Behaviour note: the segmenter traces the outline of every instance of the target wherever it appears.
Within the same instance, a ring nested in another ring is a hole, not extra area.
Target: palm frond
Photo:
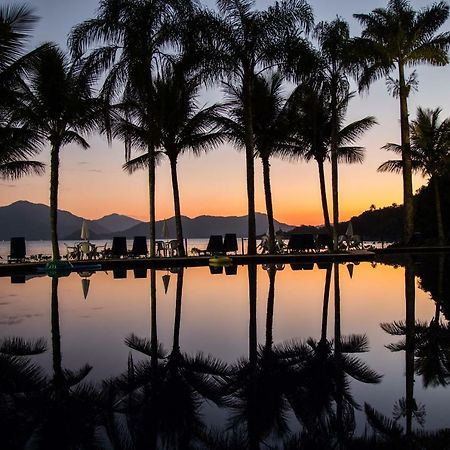
[[[364,408],[367,419],[370,425],[376,433],[388,438],[393,439],[402,437],[403,432],[403,428],[395,421],[386,417],[373,408],[369,404],[365,403]]]
[[[35,355],[43,353],[47,350],[47,346],[46,342],[43,338],[30,340],[26,340],[20,337],[8,337],[10,338],[5,338],[0,341],[0,353],[6,354],[12,356],[28,356]]]

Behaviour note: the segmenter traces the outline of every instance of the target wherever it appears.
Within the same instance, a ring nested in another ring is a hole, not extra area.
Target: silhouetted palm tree
[[[209,11],[197,16],[197,41],[202,45],[198,53],[204,57],[203,64],[213,77],[227,77],[230,82],[237,82],[239,90],[243,92],[243,120],[246,162],[248,214],[248,254],[256,254],[256,236],[254,192],[254,158],[255,154],[253,101],[254,93],[254,85],[257,75],[270,68],[297,61],[303,56],[311,54],[308,43],[302,37],[303,31],[308,31],[312,24],[313,19],[311,9],[304,0],[289,1],[283,0],[263,11],[253,9],[255,0],[217,0],[219,14]]]
[[[421,64],[444,65],[448,63],[448,51],[450,47],[450,32],[436,33],[447,19],[449,14],[449,6],[441,0],[428,7],[415,12],[407,0],[390,0],[386,8],[378,8],[367,14],[354,14],[355,18],[359,21],[363,28],[361,36],[357,41],[360,48],[360,56],[365,60],[359,80],[360,89],[366,89],[377,79],[388,76],[394,70],[398,70],[398,80],[392,80],[395,86],[394,93],[398,95],[400,103],[401,139],[403,170],[404,222],[404,237],[405,244],[410,240],[414,231],[414,220],[412,178],[412,163],[411,156],[408,111],[408,97],[411,89],[415,83],[415,73],[408,79],[405,73],[405,68]]]
[[[191,0],[173,0],[169,1],[157,0],[102,0],[97,16],[75,27],[70,38],[70,44],[74,54],[82,54],[90,45],[100,43],[100,47],[93,49],[89,57],[90,63],[97,71],[109,70],[103,86],[101,95],[111,104],[118,100],[125,103],[131,100],[139,112],[137,125],[147,132],[152,129],[152,120],[159,112],[151,109],[153,92],[158,66],[168,56],[163,52],[169,44],[179,44],[179,32],[184,27],[178,26],[180,21],[194,12]],[[157,162],[157,154],[151,133],[141,136],[145,143],[145,149],[148,153],[149,206],[150,220],[149,234],[150,242],[150,256],[155,256],[155,170]],[[130,157],[132,148],[135,143],[132,135],[125,138],[125,155],[127,161]],[[111,131],[107,125],[107,130]]]
[[[307,161],[313,159],[318,163],[320,188],[325,227],[331,236],[331,228],[329,216],[324,169],[325,162],[331,159],[331,138],[332,124],[331,97],[326,83],[309,80],[299,85],[289,99],[291,109],[295,110],[295,123],[293,124],[296,138],[295,143],[287,149],[285,156],[291,159],[303,158]],[[364,147],[360,147],[351,145],[376,123],[375,117],[369,116],[346,125],[344,123],[349,102],[354,94],[347,92],[340,100],[337,106],[337,154],[338,162],[355,163],[362,163],[364,156]]]
[[[115,128],[115,133],[125,139],[131,136],[135,145],[139,143],[141,148],[145,148],[145,141],[150,135],[154,143],[154,151],[165,153],[170,162],[173,191],[176,229],[176,236],[179,243],[179,252],[181,256],[185,255],[183,240],[180,200],[177,171],[177,163],[179,156],[187,152],[191,152],[198,156],[202,151],[207,151],[222,142],[223,134],[216,129],[215,118],[221,109],[219,105],[199,108],[197,100],[201,82],[199,77],[188,73],[182,60],[176,64],[166,64],[159,75],[155,80],[151,100],[151,109],[158,112],[151,119],[151,129],[147,130],[142,128],[147,124],[145,120],[139,119],[140,126],[125,119],[119,122]],[[123,167],[131,173],[138,169],[149,165],[149,152],[127,162]],[[128,118],[132,114],[136,117],[140,113],[139,105],[132,109],[129,104],[126,110]]]
[[[253,88],[253,126],[255,154],[262,160],[265,198],[268,221],[269,241],[269,253],[275,253],[275,239],[274,218],[270,177],[270,158],[280,153],[290,153],[291,146],[294,142],[291,137],[294,133],[293,128],[295,121],[291,119],[289,101],[284,101],[282,95],[282,86],[283,80],[280,73],[274,73],[267,77],[259,76],[255,78]],[[229,112],[218,120],[222,126],[229,139],[235,143],[238,147],[245,148],[244,105],[244,94],[241,88],[227,84],[225,90],[229,100],[224,106],[229,108]]]
[[[430,182],[433,186],[435,199],[436,217],[439,244],[444,246],[445,240],[445,236],[441,206],[440,185],[440,178],[445,168],[445,162],[450,154],[450,119],[446,119],[439,123],[439,116],[441,112],[441,108],[432,109],[424,109],[418,107],[416,119],[412,122],[410,127],[411,147],[411,163],[412,171],[420,171],[423,176],[429,177]],[[381,172],[389,172],[402,173],[403,169],[403,160],[390,160],[382,164],[377,170]],[[402,149],[399,144],[388,143],[382,149],[391,150],[401,155]]]
[[[12,113],[21,100],[21,89],[23,81],[23,77],[30,65],[37,56],[47,45],[42,46],[28,53],[24,51],[25,44],[30,38],[30,33],[38,19],[33,10],[26,6],[12,5],[1,5],[0,10],[0,177],[14,179],[31,173],[42,174],[44,170],[44,164],[36,161],[27,160],[39,152],[38,137],[35,132],[24,127],[19,127],[11,125],[10,121]]]
[[[334,249],[336,252],[338,244],[337,237],[339,221],[338,188],[338,154],[339,142],[338,138],[339,128],[339,112],[338,107],[344,98],[348,96],[349,88],[348,74],[354,69],[355,61],[353,51],[353,41],[350,37],[349,32],[349,25],[339,17],[330,22],[322,22],[317,25],[315,29],[315,35],[319,44],[319,50],[321,61],[321,69],[318,75],[326,85],[330,101],[330,146],[332,173],[333,230],[333,235]]]
[[[50,215],[52,250],[53,260],[60,260],[57,221],[60,151],[67,144],[77,144],[86,150],[90,146],[82,135],[93,131],[100,126],[102,103],[97,99],[93,97],[93,86],[97,79],[81,59],[70,61],[62,51],[55,47],[50,47],[40,52],[31,65],[21,104],[15,108],[12,118],[12,122],[32,131],[38,135],[40,145],[49,144],[51,153],[50,196]]]

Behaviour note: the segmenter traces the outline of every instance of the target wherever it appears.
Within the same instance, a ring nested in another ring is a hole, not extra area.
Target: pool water
[[[0,278],[0,387],[3,448],[309,448],[370,448],[389,448],[390,442],[400,442],[399,448],[413,448],[411,442],[421,442],[421,448],[447,448],[449,419],[447,384],[450,380],[449,276],[450,260],[446,254],[373,263],[316,265],[239,266],[216,274],[210,267],[158,270],[73,273],[66,278],[54,279],[45,276]]]

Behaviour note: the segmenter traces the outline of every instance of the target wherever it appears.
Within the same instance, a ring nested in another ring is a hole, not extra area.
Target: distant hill
[[[185,238],[193,239],[204,238],[214,234],[223,235],[227,233],[234,233],[239,237],[247,237],[248,231],[247,216],[228,216],[224,217],[203,215],[192,219],[184,216],[182,218],[183,233]],[[123,235],[129,238],[140,235],[148,235],[148,223],[141,223],[123,232]],[[262,234],[267,231],[268,225],[266,214],[260,213],[256,213],[256,234]],[[174,216],[167,221],[169,231],[168,238],[175,238],[175,223]],[[275,230],[289,231],[294,226],[275,221]],[[163,237],[163,221],[156,222],[156,237],[160,239]]]
[[[7,206],[0,207],[0,240],[8,240],[14,236],[23,236],[30,240],[46,240],[50,239],[50,230],[49,207],[43,204],[36,204],[26,201],[19,201]],[[73,239],[79,239],[80,231],[83,218],[74,215],[67,211],[60,210],[58,214],[58,232],[61,239],[68,239],[68,236],[77,236]],[[88,221],[89,228],[93,235],[101,236],[106,235],[110,232],[93,221]]]
[[[26,201],[19,201],[10,205],[0,207],[0,240],[8,240],[14,236],[23,236],[29,240],[50,240],[49,206],[41,204],[36,204]],[[182,217],[184,236],[188,238],[205,238],[212,234],[236,233],[238,237],[247,236],[247,216],[238,216],[220,217],[203,215],[193,219],[186,217]],[[117,214],[111,214],[100,219],[87,221],[90,233],[90,239],[108,239],[115,235],[121,235],[130,238],[141,235],[148,236],[148,224],[129,217]],[[83,218],[66,211],[60,210],[58,214],[58,231],[60,240],[75,240],[80,239],[81,226]],[[256,213],[256,229],[258,235],[267,232],[267,215],[260,213]],[[175,238],[175,221],[173,217],[167,220],[169,232],[168,237]],[[275,220],[275,229],[286,231],[294,227]],[[156,222],[156,238],[162,238],[163,220]],[[130,224],[130,228],[123,228]]]
[[[113,233],[116,233],[130,228],[143,222],[136,219],[123,215],[118,214],[113,212],[113,214],[107,215],[99,219],[96,219],[95,222],[96,224]]]

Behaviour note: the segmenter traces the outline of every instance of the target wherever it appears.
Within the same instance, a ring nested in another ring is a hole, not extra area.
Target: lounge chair
[[[12,237],[10,240],[10,255],[8,255],[8,263],[13,261],[18,262],[22,262],[26,260],[26,245],[24,237]]]
[[[224,254],[225,250],[223,240],[221,235],[211,235],[206,249],[202,250],[203,249],[192,249],[192,252],[196,252],[199,256],[202,255],[217,255]]]
[[[261,238],[261,240],[257,247],[257,250],[261,250],[261,254],[268,253],[269,253],[269,237],[266,235],[262,235]]]
[[[304,252],[310,251],[315,252],[317,248],[314,240],[314,236],[311,234],[294,234],[290,236],[287,248],[289,253]]]
[[[236,234],[230,234],[232,233],[228,234],[225,234],[224,241],[224,249],[225,253],[232,252],[237,253],[238,249],[238,246]]]
[[[126,256],[128,255],[126,237],[120,236],[122,237],[113,237],[113,239],[111,251],[111,256],[114,257],[119,257]]]
[[[290,266],[293,271],[302,270],[313,270],[314,266],[314,263],[294,263],[290,264]]]
[[[317,235],[317,248],[319,251],[323,249],[325,249],[332,250],[333,246],[333,240],[332,238],[329,234],[325,233],[321,233]]]
[[[135,236],[133,240],[132,250],[129,254],[129,255],[134,257],[145,256],[148,254],[147,239],[145,236]]]

